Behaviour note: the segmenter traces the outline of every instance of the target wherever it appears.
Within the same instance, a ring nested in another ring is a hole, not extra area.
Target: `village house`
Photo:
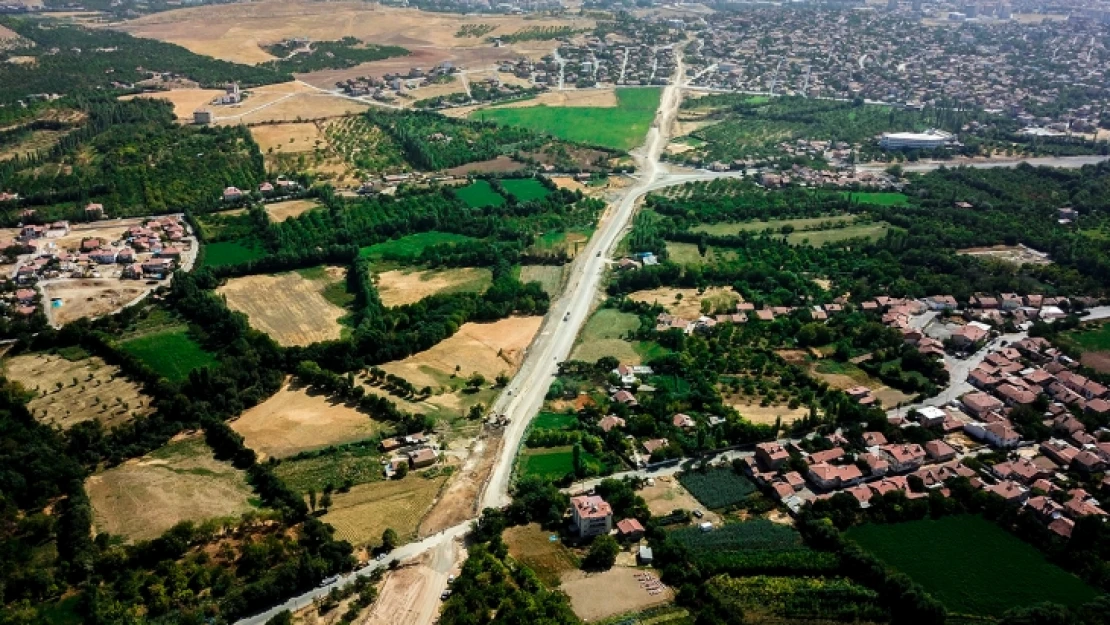
[[[578,496],[570,498],[572,520],[571,525],[571,531],[582,538],[607,534],[612,531],[612,508],[605,500],[598,496]]]
[[[641,523],[636,518],[628,518],[618,521],[616,525],[617,533],[620,539],[628,541],[638,540],[643,537],[645,530]]]
[[[778,470],[789,458],[789,453],[779,443],[773,442],[756,444],[755,458],[761,463],[763,467],[769,470]]]
[[[861,471],[854,465],[837,466],[824,463],[819,463],[810,466],[807,475],[810,481],[819,488],[826,490],[853,485],[859,482],[863,477]]]
[[[920,467],[926,457],[926,452],[919,444],[893,444],[884,446],[881,448],[883,452],[890,460],[890,467],[892,471],[897,472],[910,471]]]
[[[412,468],[416,469],[434,465],[438,459],[438,454],[434,449],[428,448],[422,448],[408,453],[409,462]]]
[[[625,419],[612,415],[608,415],[599,420],[598,426],[602,431],[607,433],[614,428],[624,428],[626,424]]]

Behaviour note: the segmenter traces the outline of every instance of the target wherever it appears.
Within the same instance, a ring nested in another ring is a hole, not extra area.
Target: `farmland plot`
[[[333,496],[334,504],[321,519],[336,528],[336,537],[356,545],[374,545],[380,543],[382,534],[387,527],[394,529],[403,543],[415,539],[419,523],[431,508],[443,485],[448,478],[442,475],[431,479],[414,474],[402,480],[379,482],[356,486],[347,493],[340,493]]]
[[[711,468],[704,472],[696,471],[687,471],[680,474],[678,479],[687,490],[704,505],[710,509],[719,509],[734,505],[744,500],[756,490],[755,485],[746,478],[738,474],[730,468]]]
[[[225,297],[230,308],[246,314],[252,326],[268,334],[282,346],[303,346],[322,341],[339,339],[341,334],[340,318],[348,313],[330,302],[323,294],[329,283],[343,280],[343,268],[331,267],[323,280],[306,279],[302,273],[294,272],[275,275],[256,275],[233,278],[216,291]]]

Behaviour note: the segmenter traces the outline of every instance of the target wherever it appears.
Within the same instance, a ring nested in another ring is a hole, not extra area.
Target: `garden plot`
[[[558,585],[562,575],[578,568],[578,561],[573,552],[564,545],[556,533],[544,530],[537,524],[511,527],[504,532],[503,538],[509,549],[509,554],[516,560],[533,570],[541,580],[550,588]],[[556,536],[556,540],[551,540],[552,536]]]
[[[145,416],[152,412],[151,399],[142,394],[139,387],[122,375],[117,367],[108,364],[98,357],[81,354],[63,355],[41,353],[16,356],[3,363],[4,375],[11,380],[19,383],[36,394],[27,407],[38,421],[67,429],[80,422],[95,419],[107,429],[128,421],[134,416]]]
[[[233,468],[230,464],[215,460],[211,450],[200,436],[174,442],[141,458],[130,460],[121,465],[90,476],[85,486],[93,507],[95,531],[125,536],[129,540],[153,539],[181,521],[201,522],[215,518],[236,518],[253,508],[249,502],[252,495],[246,483],[244,472]]]

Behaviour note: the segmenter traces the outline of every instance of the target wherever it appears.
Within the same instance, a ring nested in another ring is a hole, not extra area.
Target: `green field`
[[[338,489],[346,483],[351,486],[380,480],[384,477],[381,462],[381,454],[373,447],[357,445],[352,445],[347,447],[310,453],[305,456],[284,460],[274,468],[274,472],[289,488],[301,494],[311,489],[321,493],[328,484]]]
[[[881,206],[904,206],[908,204],[908,196],[902,193],[892,192],[844,192],[843,195],[859,203],[876,205]]]
[[[573,471],[573,452],[570,446],[547,448],[529,449],[522,452],[520,459],[519,472],[520,476],[529,476],[538,477],[547,481],[554,481],[559,480]],[[587,463],[596,464],[599,460],[588,452],[583,452],[583,457]]]
[[[181,325],[157,331],[123,341],[119,344],[122,350],[136,357],[170,381],[179,382],[187,378],[193,369],[216,364],[215,357],[201,348],[196,342],[187,335],[187,329]]]
[[[954,613],[998,617],[1011,608],[1052,601],[1067,606],[1077,606],[1098,597],[1098,592],[1076,577],[1050,563],[1033,547],[979,516],[964,515],[894,524],[869,524],[853,528],[847,532],[847,537],[870,551],[887,564],[909,576]]]
[[[618,107],[558,107],[542,106],[511,108],[491,108],[475,112],[471,117],[511,125],[521,126],[567,140],[622,150],[630,150],[643,142],[659,104],[661,89],[653,88],[618,88],[616,92]]]
[[[623,312],[613,308],[603,308],[596,311],[586,323],[571,354],[572,359],[593,362],[604,356],[612,356],[626,364],[638,364],[665,354],[666,350],[654,342],[646,341],[630,341],[623,338],[626,334],[638,330],[640,326],[639,318],[635,314]]]
[[[787,242],[793,245],[800,245],[805,244],[818,247],[831,243],[857,238],[866,238],[872,240],[884,238],[891,227],[883,221],[879,223],[859,224],[839,228],[806,232],[794,232],[787,236]]]
[[[458,243],[475,240],[473,238],[457,234],[431,231],[406,236],[366,247],[360,248],[360,257],[379,258],[387,254],[396,257],[401,256],[416,259],[425,248],[433,245],[449,243]]]
[[[1066,341],[1073,344],[1078,349],[1085,352],[1090,351],[1105,351],[1110,350],[1110,323],[1099,323],[1097,324],[1084,326],[1077,330],[1070,331],[1065,333]]]
[[[456,195],[469,206],[473,208],[480,208],[490,206],[502,206],[506,202],[505,198],[496,192],[487,180],[480,179],[474,181],[469,185],[455,189]]]
[[[511,194],[520,202],[524,202],[543,199],[550,194],[550,190],[545,187],[540,181],[533,178],[525,178],[521,179],[504,179],[500,181],[502,186],[506,192]]]
[[[255,242],[247,240],[241,241],[224,241],[206,244],[204,248],[204,265],[210,267],[231,266],[262,258],[268,254]]]
[[[697,244],[668,241],[666,245],[669,260],[677,264],[686,265],[708,265],[735,260],[737,256],[735,251],[727,248],[708,246],[704,257],[700,252]]]
[[[679,474],[678,480],[697,500],[709,509],[725,508],[739,503],[756,491],[755,485],[748,479],[729,468],[714,468],[704,471],[687,471]]]
[[[575,415],[562,413],[550,412],[540,412],[533,421],[533,427],[537,429],[551,429],[555,430],[568,429],[572,429],[578,425],[578,419]]]

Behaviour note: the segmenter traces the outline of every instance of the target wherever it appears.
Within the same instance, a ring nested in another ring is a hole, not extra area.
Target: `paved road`
[[[566,359],[600,292],[602,278],[607,267],[607,259],[631,221],[637,200],[650,191],[666,185],[660,178],[659,157],[669,138],[667,133],[680,102],[679,82],[683,71],[681,55],[679,52],[673,82],[664,89],[657,115],[643,148],[635,155],[638,171],[636,182],[626,193],[619,203],[609,207],[599,223],[597,231],[572,265],[564,294],[554,302],[537,338],[533,343],[522,367],[504,394],[493,404],[492,413],[508,415],[510,423],[505,430],[496,464],[481,498],[482,507],[499,507],[507,504],[512,467],[529,421],[541,406],[558,363]]]
[[[1021,159],[996,159],[970,162],[962,161],[926,161],[901,164],[903,171],[918,173],[932,171],[941,167],[952,167],[963,166],[980,169],[1011,168],[1024,163],[1034,166],[1043,166],[1061,168],[1079,168],[1083,166],[1096,164],[1110,160],[1110,156],[1069,156],[1067,157],[1037,157]],[[883,171],[891,164],[861,164],[856,166],[856,171]]]
[[[398,548],[382,561],[372,561],[364,567],[327,586],[323,586],[291,599],[260,614],[237,621],[236,625],[261,625],[278,613],[285,610],[293,611],[301,609],[312,604],[312,602],[324,596],[334,588],[344,587],[354,581],[356,577],[368,576],[376,569],[386,566],[393,560],[405,560],[434,549],[437,553],[450,548],[448,543],[463,537],[470,529],[471,523],[468,521],[417,542],[411,543]],[[442,568],[438,558],[435,567]]]

